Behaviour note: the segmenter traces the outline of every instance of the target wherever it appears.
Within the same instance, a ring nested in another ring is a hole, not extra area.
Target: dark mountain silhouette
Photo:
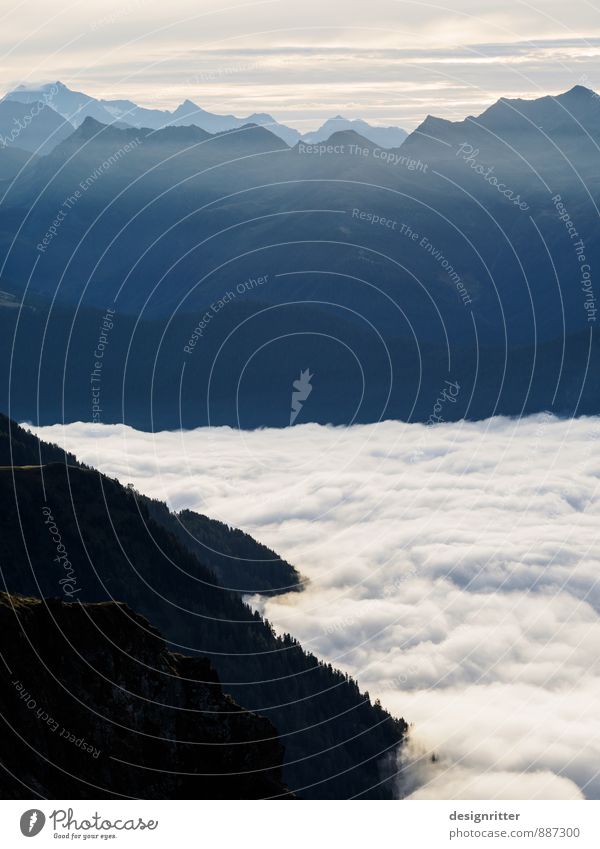
[[[206,567],[215,573],[221,586],[241,594],[278,594],[300,590],[300,576],[296,569],[273,551],[242,531],[189,510],[172,513],[164,503],[135,492],[136,499],[147,511],[151,518],[170,532],[189,550],[198,556]],[[29,467],[36,468],[49,464],[65,464],[72,468],[89,469],[85,464],[79,463],[75,457],[57,445],[38,440],[31,432],[19,426],[0,413],[0,467]]]
[[[146,499],[93,470],[56,461],[39,467],[40,448],[13,422],[9,427],[24,465],[0,468],[0,564],[2,588],[14,594],[89,603],[122,602],[117,614],[144,633],[139,620],[128,609],[146,618],[167,640],[170,650],[191,658],[207,658],[218,673],[223,690],[250,711],[266,716],[275,726],[285,750],[284,781],[292,791],[307,798],[347,798],[358,795],[374,798],[390,798],[394,793],[389,754],[395,752],[403,739],[407,724],[392,717],[360,691],[355,681],[305,651],[289,634],[280,637],[233,592],[223,588],[212,571],[160,523],[151,518]],[[239,536],[233,531],[229,545],[233,552],[240,550]],[[40,449],[50,457],[57,449]],[[226,527],[220,527],[221,538],[227,535]],[[57,533],[61,549],[57,555]],[[6,420],[0,426],[7,432]]]
[[[1,798],[85,798],[252,799],[288,796],[280,774],[283,748],[270,721],[245,711],[231,698],[223,694],[215,671],[206,660],[170,652],[159,632],[121,603],[75,604],[55,599],[34,599],[0,593],[0,624],[2,663],[0,674],[0,700],[3,729],[0,751],[3,767],[0,777]]]
[[[282,594],[300,590],[300,576],[296,569],[270,549],[255,540],[248,534],[205,516],[189,510],[172,513],[162,502],[138,496],[143,502],[152,518],[170,531],[179,541],[213,571],[221,585],[244,595],[260,594],[265,595]]]
[[[0,412],[0,467],[23,466],[37,466],[49,463],[61,463],[77,465],[76,457],[56,445],[38,440],[31,432],[19,426]]]

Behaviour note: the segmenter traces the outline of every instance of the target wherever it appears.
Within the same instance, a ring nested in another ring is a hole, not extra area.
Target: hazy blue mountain
[[[73,125],[42,101],[36,99],[26,103],[3,99],[0,103],[0,155],[8,149],[18,149],[42,155],[48,153],[73,132]],[[21,155],[17,153],[11,157],[12,163]],[[6,156],[4,168],[10,167]]]
[[[209,112],[187,98],[174,111],[142,107],[130,100],[124,99],[97,99],[83,93],[72,91],[59,81],[34,88],[20,86],[5,96],[9,99],[27,102],[52,95],[53,107],[78,127],[87,116],[106,124],[118,122],[140,128],[161,129],[170,125],[180,126],[195,125],[212,134],[239,128],[250,123],[264,126],[291,146],[302,138],[309,143],[326,140],[333,132],[352,129],[382,147],[390,148],[399,146],[406,137],[406,132],[399,127],[378,127],[361,120],[348,120],[338,116],[327,121],[316,131],[302,135],[299,131],[278,122],[268,113],[254,113],[245,117],[237,117],[231,114],[223,115]]]
[[[188,99],[183,101],[174,111],[144,108],[128,100],[104,100],[99,102],[115,117],[139,128],[163,129],[168,126],[196,126],[212,134],[240,128],[245,125],[254,124],[266,127],[290,146],[300,138],[300,132],[279,123],[268,113],[257,113],[241,118],[231,115],[221,115],[209,112]]]
[[[491,132],[513,134],[526,133],[533,129],[541,136],[547,135],[557,140],[561,137],[567,139],[582,129],[596,136],[600,131],[600,101],[597,94],[584,86],[576,85],[572,89],[556,96],[546,96],[531,100],[503,98],[483,112],[476,122]]]
[[[143,127],[153,129],[160,129],[169,125],[171,117],[171,111],[142,107],[129,100],[104,100],[102,99],[98,101],[105,110],[112,116],[113,120],[118,120],[123,121],[133,127]]]
[[[114,121],[114,117],[94,98],[81,92],[73,91],[61,82],[57,81],[32,88],[22,85],[5,95],[5,100],[31,104],[37,101],[48,102],[54,110],[64,117],[75,127],[79,126],[86,118],[90,117],[103,123],[109,124]]]
[[[133,313],[142,307],[151,318],[177,310],[194,313],[206,307],[245,280],[267,275],[270,283],[244,292],[244,299],[278,304],[320,295],[321,299],[353,310],[387,332],[444,345],[448,334],[461,343],[473,338],[472,312],[487,340],[502,344],[506,328],[511,345],[551,339],[565,327],[569,333],[587,326],[582,294],[566,280],[574,267],[567,234],[536,174],[515,170],[514,193],[527,201],[532,214],[517,208],[462,160],[451,159],[453,184],[429,170],[410,170],[402,161],[412,162],[407,144],[381,158],[373,145],[353,132],[333,134],[331,141],[342,153],[314,157],[297,147],[288,150],[278,138],[261,126],[212,136],[195,127],[172,127],[156,132],[107,128],[89,121],[39,164],[11,192],[4,207],[5,234],[17,220],[10,208],[28,209],[27,219],[6,263],[8,280],[24,280],[32,255],[65,198],[128,144],[139,143],[103,174],[77,201],[77,215],[68,216],[42,254],[31,289],[51,296],[60,277],[62,300],[80,296],[82,278],[94,270],[85,301],[100,308],[119,292],[120,309]],[[592,204],[581,187],[573,185],[571,202],[592,260],[597,250]],[[570,163],[565,162],[553,181],[557,189],[573,183]],[[369,214],[393,223],[396,229],[370,223]],[[401,232],[404,225],[420,235],[416,242]],[[565,291],[548,284],[557,272]],[[549,257],[536,227],[554,250]],[[580,161],[579,173],[585,177],[591,169]],[[398,301],[397,315],[389,307],[389,297]],[[479,204],[488,209],[490,218],[481,214]],[[357,147],[371,155],[355,155]]]
[[[351,120],[338,115],[334,118],[326,120],[316,131],[303,134],[302,140],[310,144],[328,140],[334,132],[352,130],[380,147],[387,148],[397,148],[401,145],[408,135],[402,128],[391,126],[386,127],[374,126],[361,119]]]
[[[532,180],[535,175],[527,163],[558,167],[574,156],[582,156],[588,160],[581,163],[585,169],[591,156],[597,155],[600,136],[600,98],[594,91],[578,85],[558,96],[546,96],[532,100],[502,98],[478,116],[470,116],[462,121],[453,122],[430,116],[407,138],[404,148],[436,160],[456,157],[459,146],[468,143],[480,150],[480,156],[492,156],[518,169],[527,169]]]
[[[208,112],[188,99],[172,111],[142,107],[129,100],[120,99],[109,100],[97,99],[84,93],[71,90],[60,81],[33,88],[20,86],[6,95],[4,99],[16,102],[33,103],[39,100],[50,103],[53,109],[69,120],[77,128],[89,117],[103,124],[127,125],[140,128],[161,129],[167,126],[197,126],[211,133],[216,133],[239,128],[248,124],[265,125],[276,135],[292,146],[300,137],[300,132],[279,123],[271,116],[265,113],[257,113],[241,118],[230,115],[220,115]]]
[[[108,100],[100,102],[113,116],[137,127],[148,127],[154,129],[161,129],[169,125],[196,125],[212,134],[239,128],[248,124],[263,126],[292,146],[302,139],[308,143],[327,140],[334,132],[345,130],[353,130],[382,147],[388,148],[399,147],[408,134],[399,127],[380,127],[371,125],[362,120],[349,120],[338,116],[328,120],[316,131],[303,134],[296,130],[278,122],[268,113],[254,113],[242,118],[229,114],[225,115],[211,113],[187,98],[173,111],[143,108],[127,100]]]
[[[244,118],[238,118],[232,115],[219,115],[208,112],[189,100],[186,100],[171,113],[170,125],[179,126],[196,125],[212,134],[238,129],[246,125],[253,124],[266,127],[272,133],[283,140],[290,146],[300,139],[300,132],[279,123],[270,115],[266,113],[254,113]]]
[[[593,337],[595,296],[584,288],[581,273],[600,264],[597,222],[598,184],[594,94],[576,89],[560,97],[526,103],[530,121],[502,101],[480,118],[457,123],[426,121],[425,127],[439,126],[440,141],[413,132],[400,148],[385,150],[351,130],[332,134],[325,153],[287,146],[265,127],[251,126],[212,135],[196,126],[171,126],[162,130],[109,128],[89,119],[48,156],[36,161],[9,191],[0,210],[0,248],[7,254],[1,288],[18,297],[28,281],[34,259],[40,255],[27,292],[32,321],[54,297],[67,319],[77,304],[96,316],[112,304],[119,315],[110,357],[115,383],[105,397],[106,418],[148,427],[152,417],[163,427],[175,427],[179,386],[186,427],[210,421],[250,427],[288,424],[291,386],[305,368],[320,375],[299,421],[372,421],[382,417],[427,420],[445,379],[461,380],[461,400],[444,410],[444,418],[552,409],[558,412],[599,411],[594,393],[597,346]],[[29,375],[18,387],[21,415],[62,416],[54,381],[45,382],[43,410],[35,410]],[[90,336],[75,331],[68,355],[69,369],[88,368]],[[75,206],[44,245],[43,240],[64,200],[79,191]],[[69,391],[65,416],[84,418],[88,400]],[[29,374],[30,336],[20,335],[20,375]],[[52,320],[57,352],[64,352],[65,330]],[[553,130],[549,140],[540,134],[539,114]],[[125,361],[127,395],[122,409],[120,392]],[[574,117],[565,126],[559,121],[566,104]],[[129,360],[125,331],[134,333]],[[566,228],[566,208],[578,237]]]
[[[13,145],[4,147],[0,147],[0,181],[11,181],[24,167],[33,163],[33,154],[29,151],[20,148]]]

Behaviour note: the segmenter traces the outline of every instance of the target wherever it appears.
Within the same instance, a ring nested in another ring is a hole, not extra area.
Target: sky
[[[269,111],[276,119],[305,131],[314,129],[326,118],[339,113],[349,118],[363,117],[373,123],[414,129],[428,113],[455,120],[481,111],[501,96],[530,98],[564,91],[576,84],[600,89],[600,9],[588,0],[578,0],[576,8],[559,0],[539,0],[533,3],[510,0],[457,0],[435,3],[400,0],[371,0],[368,4],[341,0],[292,2],[288,0],[172,0],[168,3],[151,0],[56,0],[52,4],[41,0],[10,1],[0,9],[0,77],[6,90],[18,85],[60,80],[68,86],[105,99],[130,98],[143,105],[172,108],[188,97],[210,111],[244,116],[257,111]]]
[[[597,649],[600,639],[600,456],[600,418],[561,420],[542,414],[517,421],[503,418],[432,426],[394,422],[338,428],[303,423],[281,430],[238,431],[227,428],[148,434],[120,425],[71,424],[36,429],[37,434],[76,453],[79,459],[179,509],[188,507],[248,531],[294,565],[308,581],[303,592],[253,602],[280,633],[290,632],[315,654],[348,672],[389,710],[413,723],[410,747],[397,765],[400,793],[418,798],[600,798],[600,662]]]

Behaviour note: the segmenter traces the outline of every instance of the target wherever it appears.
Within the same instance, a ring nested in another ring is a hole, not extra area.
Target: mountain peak
[[[594,96],[595,92],[591,89],[581,85],[577,84],[560,96],[567,97],[574,97],[572,96],[580,97],[584,96],[585,97]]]
[[[185,99],[174,111],[173,114],[183,111],[191,111],[189,110],[198,111],[205,111],[195,103],[189,99]]]
[[[190,117],[193,115],[205,115],[209,114],[205,110],[189,99],[185,99],[171,114],[173,118],[177,119]]]
[[[127,140],[131,135],[135,128],[127,127],[120,127],[112,123],[108,124],[88,115],[69,138],[80,143],[83,141],[91,141],[101,137],[104,142],[111,140]]]
[[[93,117],[88,115],[84,119],[80,125],[79,130],[90,129],[96,129],[105,125]]]
[[[264,122],[267,121],[271,122],[276,123],[274,118],[268,113],[251,113],[246,120],[247,123],[256,123],[260,121]]]
[[[333,145],[345,144],[349,145],[353,144],[362,147],[373,147],[375,143],[363,136],[355,130],[350,128],[344,128],[333,132],[325,141],[325,143]]]

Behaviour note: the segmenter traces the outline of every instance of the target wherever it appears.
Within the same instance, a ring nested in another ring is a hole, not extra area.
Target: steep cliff
[[[361,692],[356,681],[307,652],[290,634],[276,636],[269,624],[242,602],[239,594],[223,587],[213,569],[150,515],[147,499],[140,499],[135,491],[90,469],[55,462],[41,467],[30,462],[39,451],[38,447],[25,466],[0,469],[0,587],[19,595],[62,599],[69,602],[124,602],[123,622],[131,616],[129,609],[143,616],[164,635],[171,650],[193,657],[207,657],[218,673],[224,690],[248,710],[267,716],[275,726],[284,749],[284,782],[298,797],[343,799],[359,795],[371,798],[391,798],[395,791],[390,755],[402,745],[407,726]],[[12,424],[12,434],[24,445],[30,437]],[[218,533],[227,535],[227,526],[221,526]],[[232,534],[231,548],[240,544]]]
[[[119,603],[71,604],[55,599],[43,601],[0,593],[0,704],[3,726],[1,749],[0,796],[4,798],[30,798],[35,795],[47,798],[259,798],[287,795],[281,776],[282,747],[271,723],[263,717],[243,711],[232,698],[223,694],[215,671],[206,659],[185,657],[168,651],[163,638],[144,620]]]

